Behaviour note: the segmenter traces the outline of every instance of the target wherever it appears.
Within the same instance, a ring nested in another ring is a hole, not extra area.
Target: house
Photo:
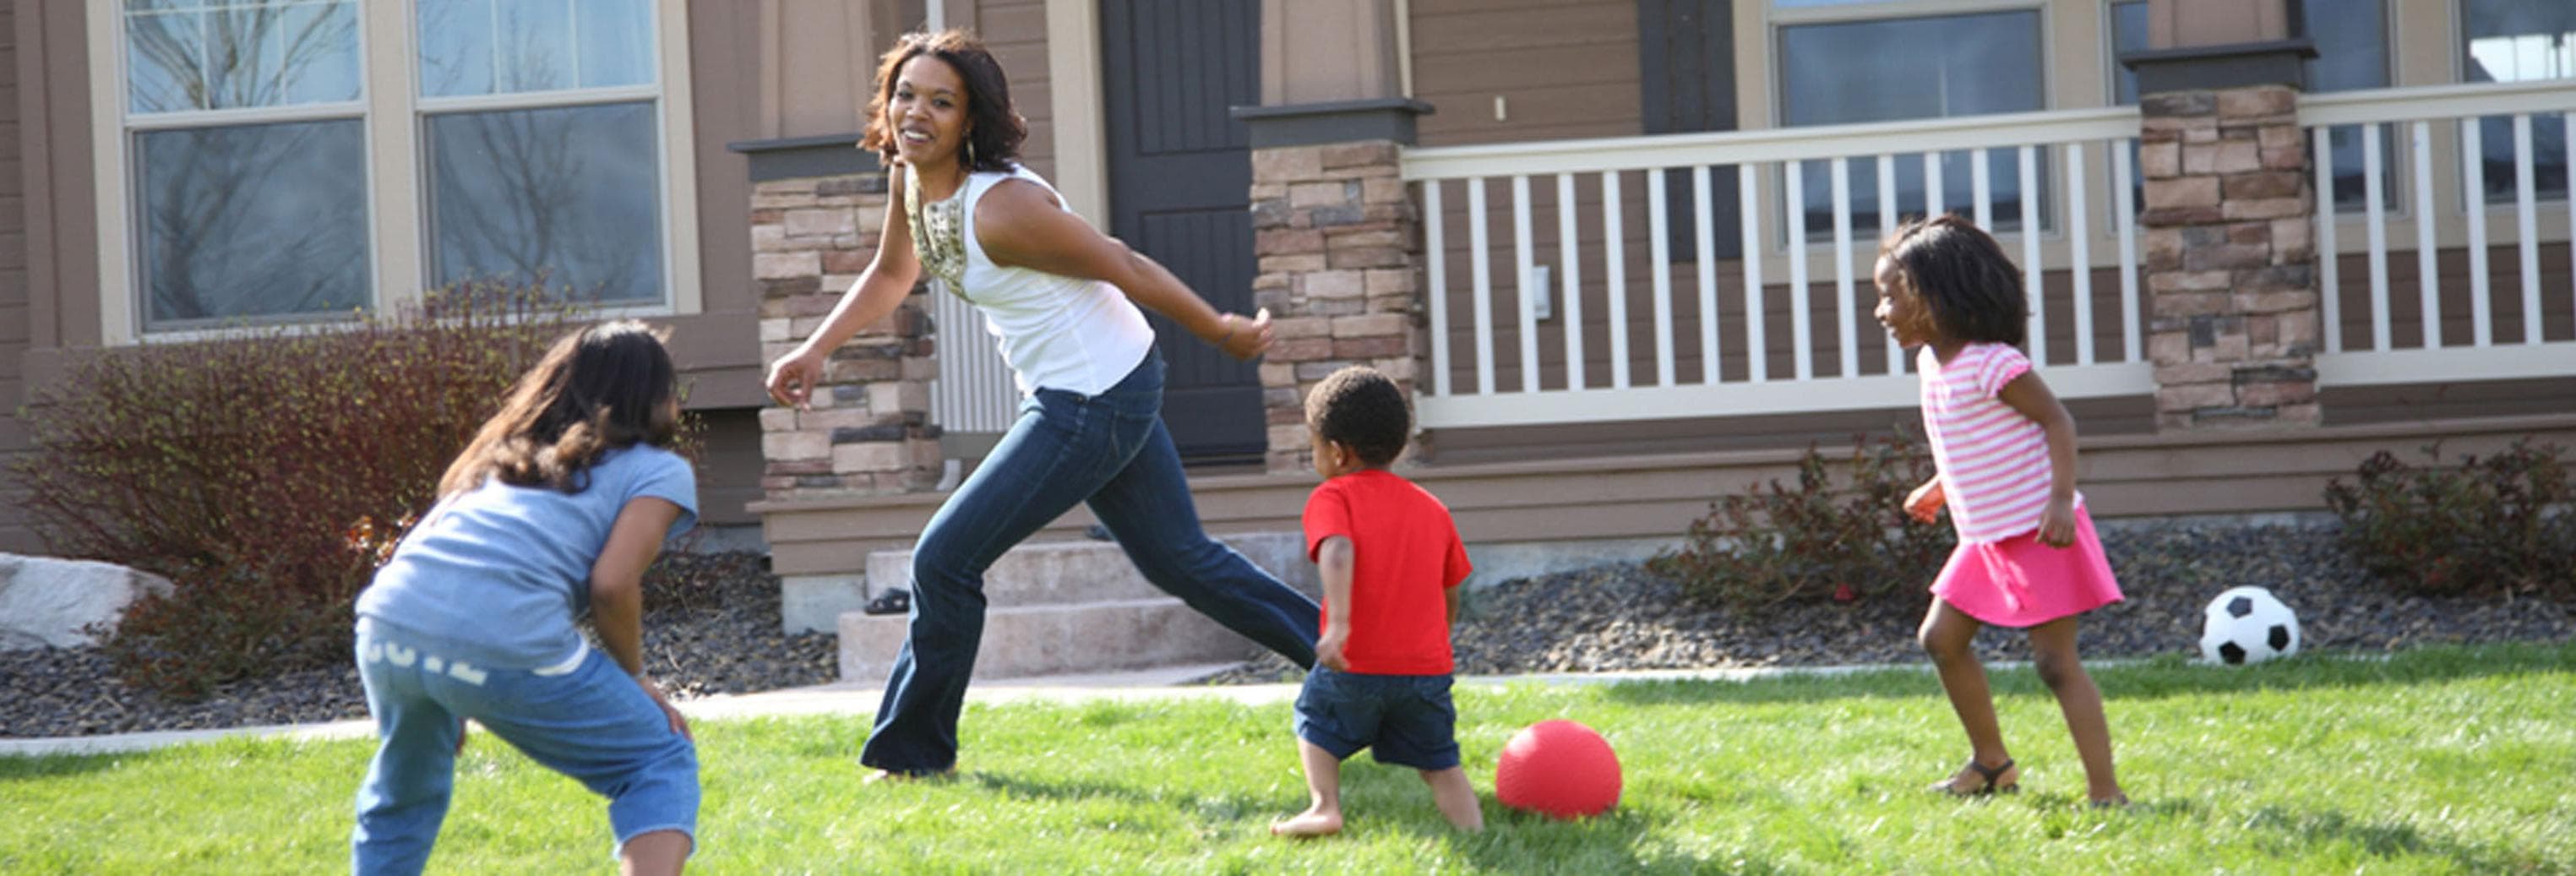
[[[711,434],[703,488],[709,523],[760,526],[796,613],[818,628],[856,601],[868,551],[907,544],[941,494],[1009,422],[1010,386],[970,312],[926,292],[840,352],[828,405],[802,413],[763,406],[761,364],[809,331],[872,252],[885,200],[882,168],[851,146],[876,52],[916,24],[976,27],[1000,57],[1032,133],[1024,156],[1085,216],[1162,261],[1225,309],[1278,312],[1282,342],[1257,366],[1231,362],[1173,331],[1167,420],[1192,461],[1198,509],[1214,532],[1290,530],[1306,489],[1299,390],[1343,362],[1374,362],[1416,390],[1422,439],[1408,471],[1450,502],[1482,568],[1513,571],[1645,552],[1674,540],[1711,498],[1784,473],[1802,451],[1913,418],[1908,364],[1869,317],[1874,240],[1897,216],[1956,209],[1997,230],[2036,288],[2031,352],[2082,423],[2086,490],[2101,517],[2316,510],[2322,485],[2376,451],[2481,451],[2525,435],[2576,440],[2576,279],[2568,127],[2576,106],[2576,7],[2553,0],[771,0],[758,2],[426,0],[115,4],[29,0],[8,11],[9,91],[0,260],[0,408],[59,375],[65,351],[187,338],[224,319],[282,317],[396,302],[444,279],[544,265],[616,292],[608,306],[668,321]],[[170,224],[155,214],[215,189],[235,194],[228,221]],[[0,550],[39,549],[13,509],[0,513]],[[0,451],[22,450],[27,425],[0,419]],[[1039,538],[1079,538],[1078,509]],[[271,44],[265,52],[208,53],[226,40]]]

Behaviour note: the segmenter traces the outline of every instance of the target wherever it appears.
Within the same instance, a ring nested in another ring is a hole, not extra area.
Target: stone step
[[[988,604],[996,608],[1045,605],[1072,605],[1163,598],[1168,595],[1151,584],[1115,542],[1084,541],[1023,544],[1007,552],[986,571],[983,588]],[[1227,535],[1218,539],[1285,582],[1312,597],[1321,594],[1313,564],[1303,556],[1300,538],[1295,532]],[[873,551],[866,564],[867,592],[870,596],[909,585],[910,550]]]
[[[1087,603],[1010,606],[996,605],[988,610],[972,679],[1014,678],[1241,661],[1255,656],[1262,648],[1191,609],[1176,598],[1160,597]],[[850,611],[838,621],[840,678],[847,683],[884,684],[909,630],[905,615],[873,616]]]

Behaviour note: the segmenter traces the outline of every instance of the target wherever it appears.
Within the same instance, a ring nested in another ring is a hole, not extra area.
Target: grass
[[[2027,669],[1997,672],[1998,709],[2025,770],[2022,795],[1959,803],[1918,790],[1964,758],[1965,742],[1929,674],[1904,670],[1757,680],[1462,689],[1460,739],[1489,816],[1483,835],[1451,834],[1412,772],[1356,760],[1345,770],[1347,832],[1311,843],[1273,840],[1265,826],[1306,803],[1283,704],[1248,706],[1209,700],[970,707],[962,776],[944,783],[861,787],[853,755],[866,726],[858,717],[748,719],[698,724],[705,787],[700,872],[1176,872],[1818,873],[2004,871],[2190,873],[2576,873],[2576,644],[2428,648],[2381,659],[2309,657],[2235,670],[2166,660],[2099,669],[2133,810],[2101,813],[2081,807],[2083,779],[2052,700]],[[350,800],[370,743],[236,740],[132,755],[0,759],[0,873],[321,872],[345,869]],[[432,872],[571,872],[611,870],[603,802],[484,735],[468,752]],[[1564,824],[1508,811],[1491,801],[1494,757],[1516,729],[1549,717],[1574,717],[1604,732],[1627,765],[1623,804],[1602,818]]]

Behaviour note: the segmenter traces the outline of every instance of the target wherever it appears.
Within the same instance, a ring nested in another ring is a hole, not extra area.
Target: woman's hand
[[[636,680],[641,687],[664,713],[672,730],[694,742],[693,734],[684,715],[669,701],[656,682],[647,676],[636,676]]]
[[[2068,546],[2074,541],[2075,517],[2071,498],[2052,496],[2043,510],[2037,533],[2041,542],[2052,547],[2063,548]]]
[[[1936,522],[1938,515],[1946,501],[1946,496],[1938,478],[1927,481],[1909,494],[1904,503],[1904,512],[1916,521],[1928,524]]]
[[[766,383],[767,392],[775,402],[802,410],[810,410],[810,394],[821,382],[824,376],[825,354],[808,346],[800,346],[771,364]]]
[[[1254,317],[1246,318],[1229,313],[1221,314],[1220,321],[1226,325],[1226,331],[1215,344],[1225,353],[1239,360],[1251,360],[1264,354],[1275,343],[1275,331],[1268,308],[1261,308]]]

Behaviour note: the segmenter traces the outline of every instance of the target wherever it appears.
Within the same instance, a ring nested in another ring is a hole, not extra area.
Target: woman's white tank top
[[[1055,194],[1051,185],[1027,168],[1015,166],[1012,173],[975,172],[946,203],[921,205],[917,182],[907,173],[906,204],[919,260],[957,295],[979,308],[1023,394],[1043,388],[1094,396],[1117,384],[1145,358],[1156,338],[1141,310],[1116,287],[1106,282],[1062,276],[1032,269],[994,265],[975,236],[974,208],[984,194],[1003,181],[1022,178]]]

